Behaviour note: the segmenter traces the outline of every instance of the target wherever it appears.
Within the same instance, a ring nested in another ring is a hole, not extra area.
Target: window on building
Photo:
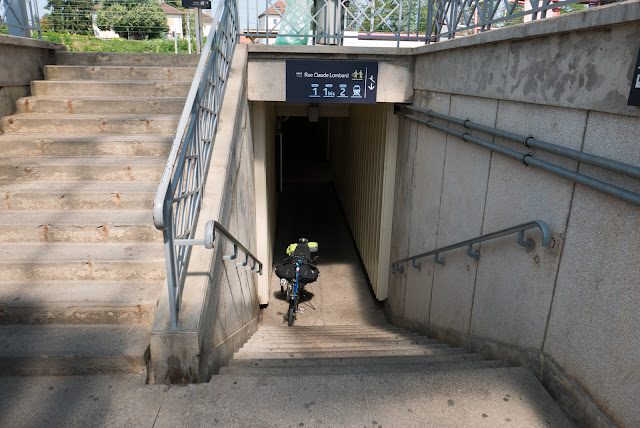
[[[273,19],[273,25],[276,25],[277,23],[277,19]]]

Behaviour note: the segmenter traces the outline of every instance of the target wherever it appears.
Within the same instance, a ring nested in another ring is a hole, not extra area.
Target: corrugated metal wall
[[[393,106],[389,104],[377,104],[373,105],[351,105],[349,120],[333,120],[331,158],[336,188],[357,246],[376,296],[380,300],[386,299],[389,270],[390,239],[393,202],[397,141],[397,119],[393,114]]]

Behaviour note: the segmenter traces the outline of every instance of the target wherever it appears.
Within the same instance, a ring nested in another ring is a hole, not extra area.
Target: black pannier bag
[[[295,281],[296,275],[296,264],[294,260],[288,259],[286,262],[276,267],[275,273],[279,278],[283,278],[289,281]],[[300,265],[299,282],[304,284],[316,281],[319,275],[319,270],[313,265],[306,262]]]
[[[277,276],[282,279],[283,278],[289,281],[295,281],[296,273],[296,256],[303,255],[305,259],[300,267],[299,278],[299,282],[304,284],[316,281],[319,275],[319,272],[316,266],[309,262],[311,253],[309,247],[306,243],[299,243],[293,253],[293,257],[285,259],[284,263],[276,267],[275,271]]]

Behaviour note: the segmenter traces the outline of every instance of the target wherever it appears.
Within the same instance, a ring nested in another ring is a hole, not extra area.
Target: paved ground
[[[125,427],[197,427],[212,426],[257,427],[313,427],[317,426],[390,427],[430,426],[435,427],[566,427],[570,425],[531,373],[519,368],[482,370],[478,373],[450,371],[445,372],[333,376],[307,376],[296,379],[284,376],[218,376],[206,385],[176,386],[144,386],[142,378],[132,375],[17,378],[0,378],[0,427],[85,427],[102,426]]]

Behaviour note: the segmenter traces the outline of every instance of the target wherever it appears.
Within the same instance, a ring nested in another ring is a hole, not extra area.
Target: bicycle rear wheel
[[[295,318],[295,303],[292,299],[290,302],[288,313],[288,326],[293,326],[293,325]]]

